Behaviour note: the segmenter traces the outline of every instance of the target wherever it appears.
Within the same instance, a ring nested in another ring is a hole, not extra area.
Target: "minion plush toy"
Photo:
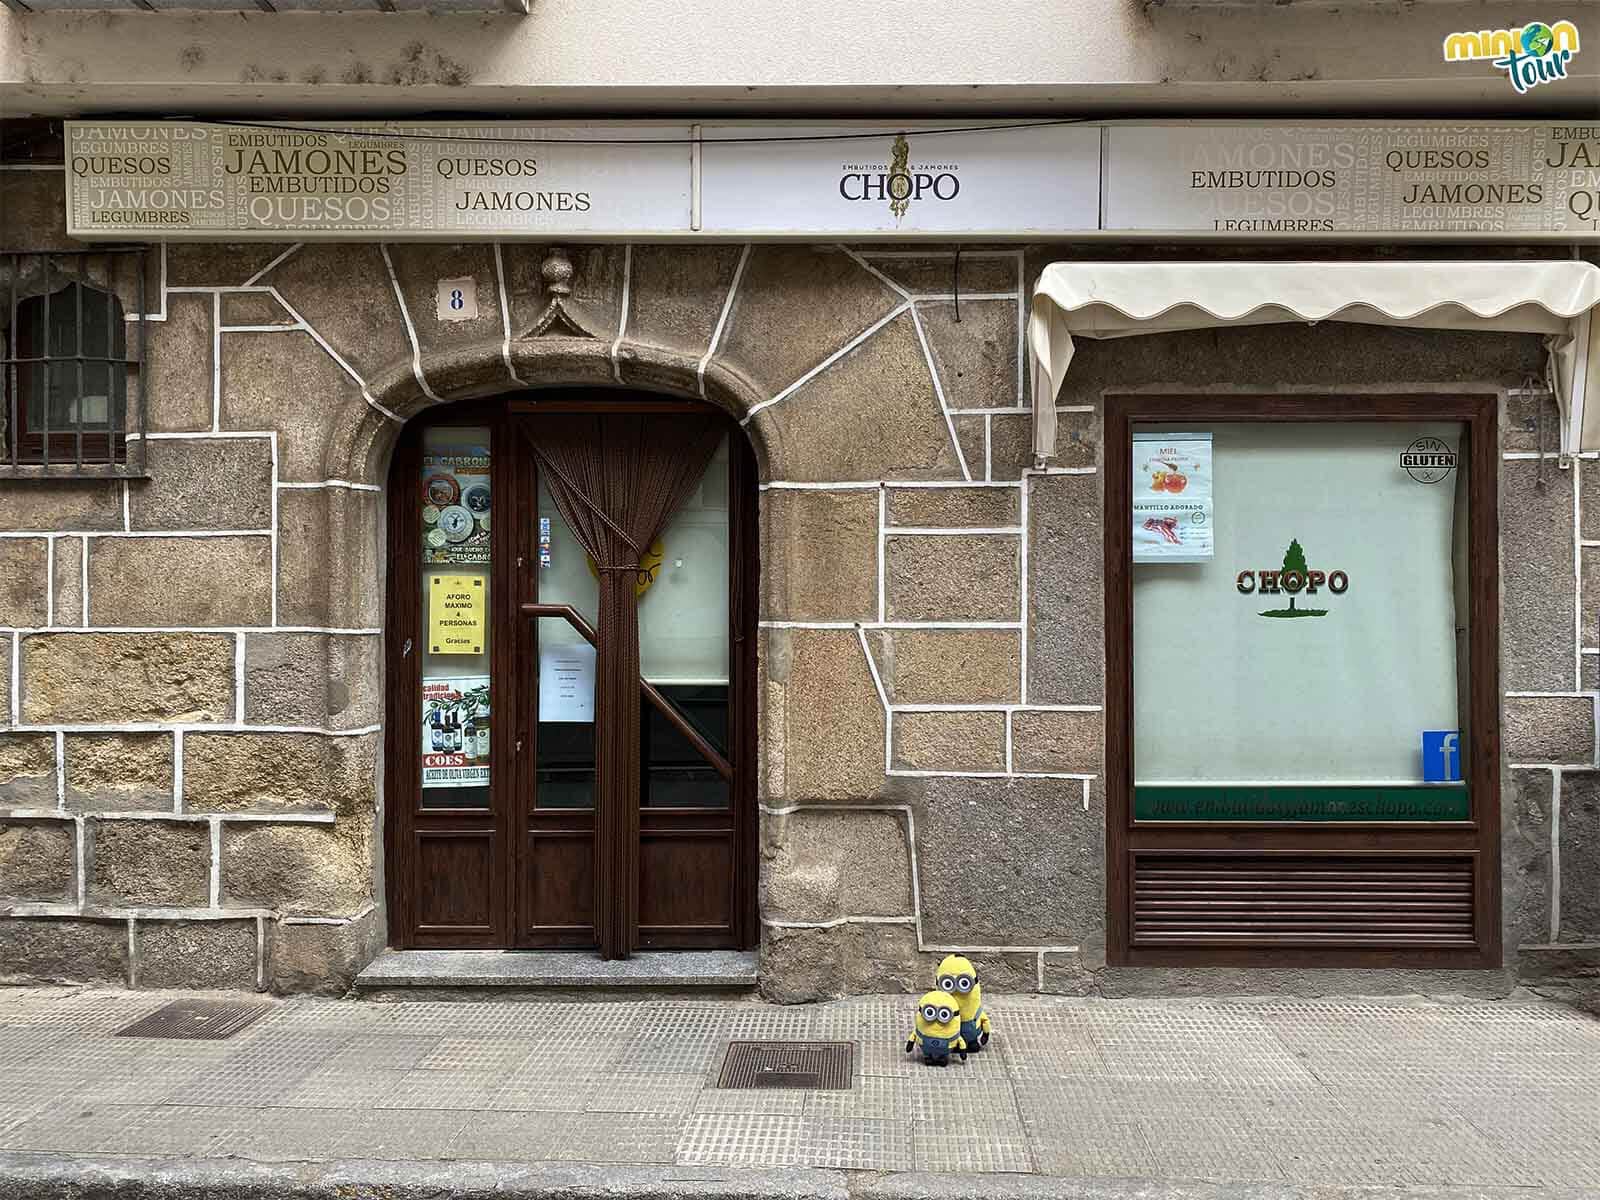
[[[955,1002],[959,1009],[961,1035],[969,1051],[977,1052],[989,1043],[992,1030],[991,1020],[983,1005],[982,990],[974,965],[965,956],[951,955],[941,961],[936,970],[936,983],[941,993]]]
[[[960,1034],[959,1011],[950,999],[938,991],[930,991],[922,996],[918,1003],[912,1035],[907,1040],[905,1049],[908,1054],[920,1047],[924,1062],[933,1066],[948,1067],[950,1054],[954,1052],[965,1062],[968,1046]]]

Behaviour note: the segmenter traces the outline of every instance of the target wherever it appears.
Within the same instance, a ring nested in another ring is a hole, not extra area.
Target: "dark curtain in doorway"
[[[597,930],[603,958],[627,957],[633,947],[638,909],[640,673],[636,579],[643,555],[701,479],[725,432],[725,422],[711,415],[677,412],[551,413],[526,427],[546,485],[559,511],[597,567],[599,594],[595,708],[596,724],[596,914],[612,912],[617,918]]]

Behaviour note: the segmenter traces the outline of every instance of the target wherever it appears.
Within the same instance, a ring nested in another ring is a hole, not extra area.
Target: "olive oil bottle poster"
[[[422,523],[425,565],[458,564],[487,564],[490,560],[490,457],[487,447],[465,445],[440,448],[422,457],[423,500]]]
[[[1132,491],[1133,561],[1175,563],[1208,561],[1214,554],[1212,436],[1209,432],[1157,432],[1135,431],[1133,435]]]
[[[490,774],[490,677],[486,675],[425,677],[422,686],[422,788],[465,788],[487,786]]]

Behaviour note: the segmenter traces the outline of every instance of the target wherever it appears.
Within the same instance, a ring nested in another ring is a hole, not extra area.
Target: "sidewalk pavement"
[[[1600,1196],[1600,1020],[1538,1000],[1435,1002],[1416,1000],[1099,1000],[993,997],[994,1041],[987,1051],[941,1071],[904,1055],[912,998],[872,997],[801,1007],[708,1001],[386,1003],[232,997],[271,1005],[268,1015],[221,1042],[112,1036],[176,997],[174,993],[0,988],[0,1200],[26,1196],[473,1196],[913,1197],[1050,1196],[1114,1197],[1445,1196]],[[716,1077],[730,1040],[852,1040],[855,1076],[850,1091],[717,1090]]]

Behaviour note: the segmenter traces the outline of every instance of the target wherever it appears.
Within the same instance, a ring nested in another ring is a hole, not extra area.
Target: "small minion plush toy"
[[[989,1043],[992,1030],[991,1020],[983,1005],[982,990],[974,965],[965,956],[951,955],[941,961],[936,970],[936,983],[941,993],[955,1001],[959,1009],[961,1035],[969,1051],[977,1052]]]
[[[913,1033],[907,1040],[905,1049],[908,1054],[918,1047],[926,1064],[936,1066],[948,1066],[950,1054],[954,1052],[965,1062],[968,1046],[960,1034],[959,1011],[952,1000],[938,991],[930,991],[922,996],[918,1003]]]

